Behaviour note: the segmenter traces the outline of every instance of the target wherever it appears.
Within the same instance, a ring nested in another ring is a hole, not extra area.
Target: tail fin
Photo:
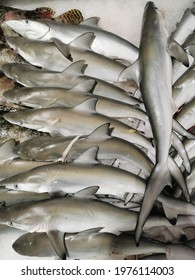
[[[140,239],[142,232],[142,228],[144,225],[150,213],[156,199],[166,185],[170,185],[171,187],[171,176],[167,164],[162,165],[158,163],[154,168],[149,179],[147,184],[146,189],[142,203],[142,204],[137,222],[135,234],[135,240],[137,247],[139,244]]]

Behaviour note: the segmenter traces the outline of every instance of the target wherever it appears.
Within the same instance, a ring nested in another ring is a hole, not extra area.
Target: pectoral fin
[[[175,58],[179,61],[185,66],[187,67],[189,66],[189,62],[187,54],[184,50],[176,41],[171,38],[169,38],[168,43],[168,47],[167,49],[170,56]]]
[[[69,254],[65,244],[64,237],[64,233],[57,231],[48,231],[47,234],[52,244],[54,249],[60,258],[60,259],[65,260],[68,255],[69,258]]]

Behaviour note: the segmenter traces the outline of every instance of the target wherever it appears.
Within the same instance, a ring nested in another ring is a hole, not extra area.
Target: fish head
[[[36,229],[37,225],[36,220],[37,222],[37,215],[33,215],[36,214],[33,212],[35,212],[34,208],[30,207],[32,203],[19,203],[21,204],[16,204],[9,206],[4,206],[0,208],[0,224],[7,225],[7,226],[23,230],[30,232],[34,232]]]
[[[6,41],[10,47],[14,50],[20,55],[27,61],[33,61],[35,58],[35,53],[33,49],[32,47],[31,49],[32,41],[33,40],[28,40],[27,38],[11,36],[10,37],[6,37]]]
[[[41,40],[49,31],[50,29],[48,25],[44,23],[37,21],[26,19],[19,19],[17,20],[10,20],[6,21],[6,24],[13,30],[22,36],[33,40],[37,39]]]
[[[4,92],[3,95],[6,99],[14,103],[16,103],[20,105],[24,104],[23,103],[28,101],[31,90],[31,88],[25,87],[21,88],[11,89]],[[28,106],[27,104],[26,106]]]
[[[26,109],[22,110],[14,112],[4,114],[3,118],[7,121],[13,124],[26,127],[31,129],[35,129],[40,127],[40,114],[38,115],[34,114],[34,113],[33,109]],[[37,128],[36,126],[37,124]]]
[[[6,63],[2,65],[2,70],[7,77],[13,79],[15,81],[17,81],[19,77],[19,74],[16,67],[17,67],[18,64],[16,63]]]
[[[44,183],[41,174],[36,174],[36,170],[33,170],[28,172],[28,171],[17,174],[5,179],[0,182],[0,186],[10,190],[20,191],[35,192],[39,193],[43,191],[42,190]]]

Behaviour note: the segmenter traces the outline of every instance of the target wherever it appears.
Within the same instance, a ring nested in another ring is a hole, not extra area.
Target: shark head
[[[44,23],[32,20],[26,19],[21,19],[17,20],[10,20],[6,21],[6,24],[13,30],[22,36],[33,40],[37,39],[41,40],[42,38],[46,36],[50,29],[49,26],[48,27],[46,23]]]
[[[30,232],[34,232],[37,228],[37,222],[36,224],[37,216],[36,219],[33,215],[34,210],[30,207],[28,206],[31,206],[31,203],[25,203],[17,204],[9,206],[6,207],[5,204],[1,203],[0,212],[0,224],[7,225],[7,226],[17,228],[26,231]]]
[[[10,177],[5,179],[0,182],[0,186],[1,186],[7,189],[18,191],[37,192],[37,193],[42,192],[44,192],[40,189],[42,188],[44,183],[39,174],[36,174],[36,169],[34,173],[33,170],[30,175],[29,172],[23,172]]]

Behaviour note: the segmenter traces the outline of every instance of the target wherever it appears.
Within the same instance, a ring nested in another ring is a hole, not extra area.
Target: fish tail
[[[135,241],[137,246],[139,246],[140,238],[142,233],[142,229],[150,213],[156,199],[161,192],[164,187],[168,185],[171,186],[171,175],[168,167],[167,164],[162,165],[160,163],[156,165],[152,171],[152,172],[147,184],[146,189],[142,203],[142,204],[138,218],[136,227],[135,232]]]

